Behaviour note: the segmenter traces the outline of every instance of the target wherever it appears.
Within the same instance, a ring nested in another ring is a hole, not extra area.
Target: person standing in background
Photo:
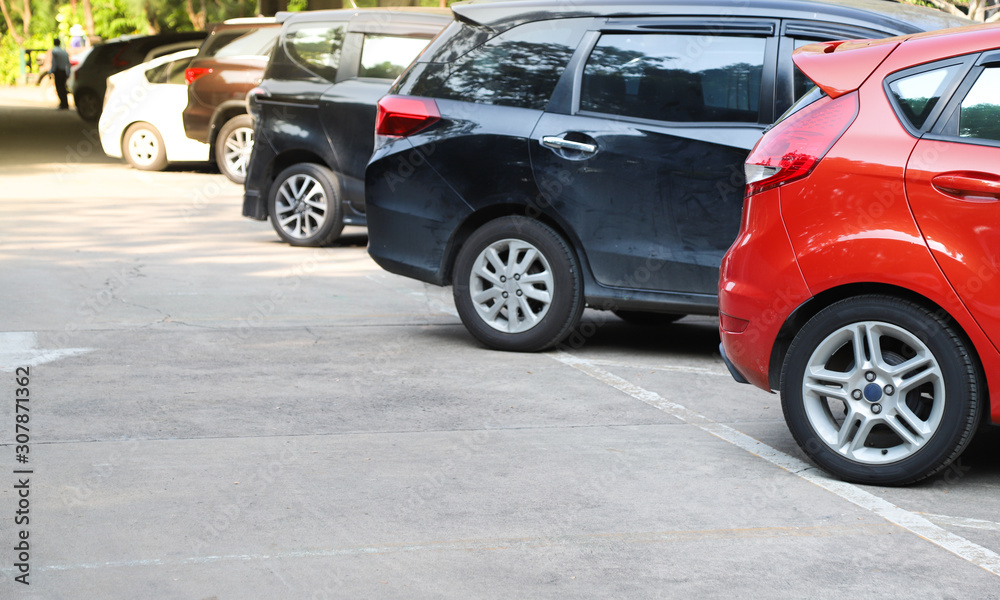
[[[70,73],[70,62],[68,53],[61,46],[61,42],[59,38],[55,38],[53,42],[53,47],[50,53],[49,70],[53,76],[57,93],[59,97],[60,103],[59,109],[69,109],[66,83]]]

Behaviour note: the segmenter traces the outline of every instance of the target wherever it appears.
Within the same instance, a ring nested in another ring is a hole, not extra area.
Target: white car
[[[99,123],[99,132],[103,149],[108,156],[123,158],[134,168],[144,170],[161,170],[171,162],[207,162],[211,160],[209,145],[189,138],[185,135],[182,119],[182,113],[188,102],[187,84],[185,80],[185,69],[197,53],[197,49],[190,49],[160,57],[109,77],[104,107]]]

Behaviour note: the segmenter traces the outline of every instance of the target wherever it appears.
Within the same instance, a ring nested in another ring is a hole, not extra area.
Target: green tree
[[[948,13],[957,16],[968,17],[974,21],[987,23],[1000,21],[1000,3],[996,0],[900,0],[908,3],[920,5],[931,6]]]

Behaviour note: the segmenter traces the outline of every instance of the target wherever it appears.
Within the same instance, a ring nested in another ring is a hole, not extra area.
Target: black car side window
[[[589,57],[583,73],[579,110],[638,118],[679,122],[757,122],[766,40],[758,37],[628,33],[603,35]]]
[[[345,37],[346,23],[304,23],[304,24],[290,28],[285,37],[285,46],[289,56],[294,60],[320,76],[332,82],[336,80],[337,71],[340,65],[341,56]]]
[[[559,19],[529,23],[507,31],[458,59],[451,66],[438,63],[429,63],[427,73],[411,92],[415,95],[544,110],[559,78],[573,54],[583,34],[584,26],[589,20]]]
[[[1000,141],[1000,68],[995,67],[984,69],[969,92],[962,101],[959,111],[958,137]]]
[[[430,40],[426,39],[376,35],[366,35],[364,39],[358,76],[391,80],[396,78],[428,44]]]

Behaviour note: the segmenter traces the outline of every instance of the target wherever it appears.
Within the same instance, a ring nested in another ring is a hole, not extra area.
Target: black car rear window
[[[529,23],[507,31],[450,63],[430,63],[410,93],[416,95],[481,103],[537,109],[544,109],[562,72],[576,49],[588,20],[582,19],[562,19]]]

